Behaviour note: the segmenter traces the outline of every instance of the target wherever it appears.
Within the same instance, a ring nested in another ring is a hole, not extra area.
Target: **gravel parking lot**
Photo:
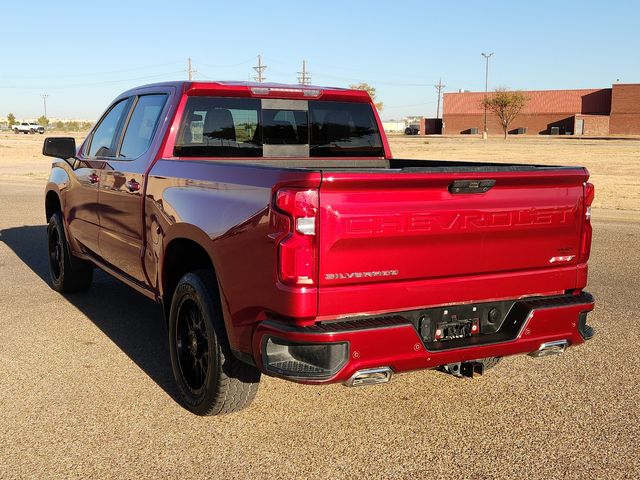
[[[90,292],[64,297],[47,287],[42,179],[0,175],[0,478],[340,478],[581,479],[585,478],[634,479],[640,478],[640,372],[635,362],[640,358],[640,325],[634,311],[640,289],[640,212],[594,210],[594,237],[589,290],[596,296],[597,306],[589,321],[598,333],[592,341],[563,355],[541,359],[510,357],[481,378],[459,380],[433,370],[399,375],[388,385],[358,388],[302,386],[264,376],[256,401],[248,410],[230,416],[203,418],[190,414],[177,403],[168,356],[165,332],[158,306],[104,274],[97,274]]]

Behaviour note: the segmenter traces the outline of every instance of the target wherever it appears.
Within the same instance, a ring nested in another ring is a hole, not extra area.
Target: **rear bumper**
[[[394,373],[422,369],[427,369],[451,363],[464,362],[487,357],[498,357],[535,352],[545,343],[566,340],[569,347],[581,344],[593,336],[593,331],[586,323],[586,316],[594,307],[594,298],[586,292],[578,296],[570,295],[559,297],[524,300],[528,313],[515,338],[507,341],[434,351],[428,349],[413,324],[401,315],[319,324],[308,327],[296,327],[282,321],[268,320],[259,324],[253,338],[254,359],[259,368],[265,373],[302,383],[318,384],[347,382],[357,371],[388,366]],[[302,369],[296,374],[271,367],[266,354],[267,343],[294,344],[298,349],[305,346],[334,345],[344,358],[336,362],[334,351],[331,366],[324,374],[313,373],[309,375]]]

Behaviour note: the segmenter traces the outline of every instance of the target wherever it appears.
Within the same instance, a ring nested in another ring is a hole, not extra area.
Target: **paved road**
[[[459,380],[434,371],[398,375],[390,385],[355,389],[301,386],[265,377],[253,406],[239,414],[218,418],[200,418],[187,413],[176,401],[159,307],[101,273],[88,293],[64,297],[49,289],[46,282],[45,235],[40,181],[0,181],[0,478],[354,478],[568,479],[585,478],[640,478],[640,357],[638,316],[640,217],[617,212],[595,212],[595,237],[589,288],[598,298],[597,311],[589,318],[599,333],[593,341],[562,356],[539,359],[526,357],[508,358],[481,379]]]

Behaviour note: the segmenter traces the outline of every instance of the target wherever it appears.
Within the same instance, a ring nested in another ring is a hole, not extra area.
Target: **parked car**
[[[419,133],[419,125],[415,124],[410,124],[405,130],[405,134],[408,135],[418,135]]]
[[[229,82],[177,82],[144,86],[126,92],[115,99],[77,150],[73,138],[45,138],[43,153],[55,158],[45,193],[50,281],[54,289],[65,294],[89,289],[94,268],[100,268],[163,306],[173,374],[184,405],[196,414],[218,414],[241,409],[253,400],[262,373],[306,384],[342,383],[352,386],[387,383],[395,373],[439,367],[457,376],[472,376],[494,365],[500,357],[517,354],[550,355],[583,343],[594,335],[586,316],[594,307],[594,298],[585,291],[591,239],[590,208],[594,194],[586,168],[500,163],[394,159],[375,109],[367,92],[334,88]]]
[[[28,134],[36,134],[34,133],[45,134],[45,129],[43,126],[33,122],[24,122],[12,125],[12,128],[15,134],[21,133]]]

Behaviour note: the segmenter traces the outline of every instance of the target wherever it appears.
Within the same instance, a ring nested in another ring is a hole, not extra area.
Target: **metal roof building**
[[[563,90],[529,91],[522,92],[528,99],[527,104],[509,127],[511,133],[597,135],[622,134],[640,135],[640,84],[614,84],[612,88]],[[443,119],[444,123],[443,133],[448,134],[481,133],[484,127],[484,110],[482,103],[484,92],[444,93]],[[489,134],[502,133],[502,128],[496,116],[490,112],[486,115]]]

